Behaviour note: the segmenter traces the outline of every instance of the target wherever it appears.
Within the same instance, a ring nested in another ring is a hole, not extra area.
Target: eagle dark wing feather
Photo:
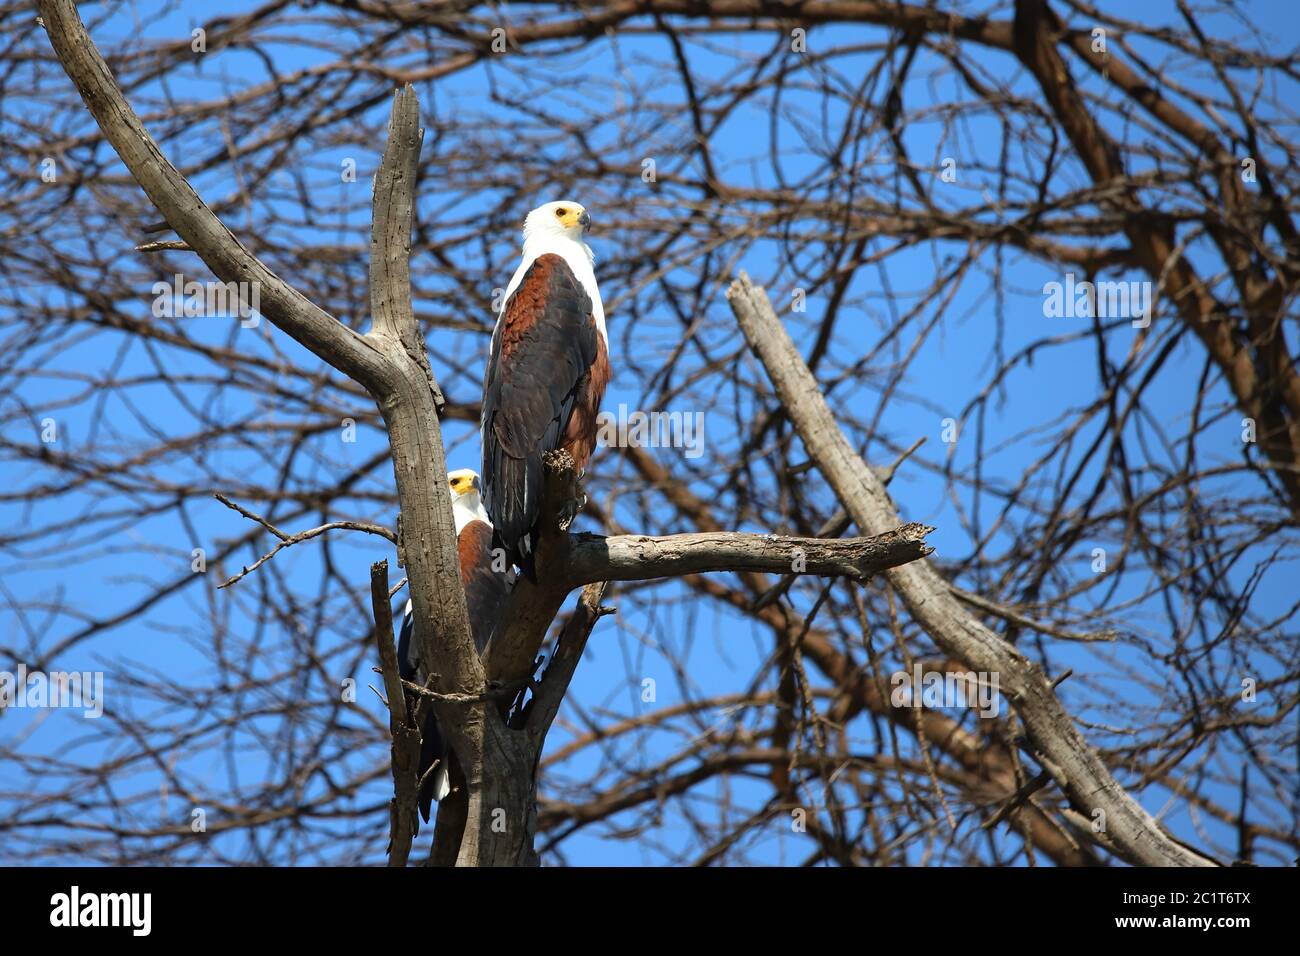
[[[421,666],[418,652],[413,633],[413,615],[409,607],[404,615],[399,636],[398,649],[399,675],[404,680],[423,685],[426,675]],[[442,759],[446,750],[432,708],[426,701],[423,706],[420,725],[421,743],[418,770],[420,777],[438,760]],[[418,797],[418,806],[423,819],[427,822],[430,817],[434,795],[433,781],[429,778],[420,790]]]
[[[561,256],[546,253],[534,262],[507,303],[494,337],[485,380],[481,427],[484,504],[510,561],[527,568],[531,563],[531,532],[537,520],[543,483],[542,455],[559,447],[581,388],[597,354],[598,336],[592,321],[592,301]]]

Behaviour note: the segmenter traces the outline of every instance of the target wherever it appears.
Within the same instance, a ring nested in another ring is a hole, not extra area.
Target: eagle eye
[[[556,218],[563,217],[566,213],[568,211],[562,208],[558,208],[555,212]]]

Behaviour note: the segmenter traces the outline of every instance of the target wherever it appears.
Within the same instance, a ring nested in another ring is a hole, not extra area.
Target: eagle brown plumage
[[[448,479],[457,531],[457,546],[461,583],[465,593],[471,636],[481,656],[501,620],[510,584],[510,575],[503,556],[494,551],[494,530],[481,503],[482,484],[479,475],[466,469],[449,473]],[[433,709],[426,701],[423,705],[420,724],[421,736],[419,808],[425,822],[429,819],[433,800],[442,800],[450,788],[446,764],[448,752],[437,725]],[[408,600],[399,639],[398,655],[401,678],[422,685],[427,676],[414,639],[412,605]]]
[[[590,219],[580,204],[555,201],[532,211],[525,222],[523,259],[510,284],[493,335],[484,384],[481,424],[484,503],[506,557],[533,576],[533,551],[543,483],[543,455],[554,450],[568,451],[580,471],[586,468],[597,442],[599,408],[611,374],[603,308],[595,280],[591,252],[582,239]]]

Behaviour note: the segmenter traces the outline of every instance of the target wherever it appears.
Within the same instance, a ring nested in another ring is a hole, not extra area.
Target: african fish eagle
[[[599,406],[611,375],[604,311],[593,268],[593,254],[582,238],[591,221],[584,207],[570,200],[545,203],[526,216],[522,260],[508,285],[493,335],[485,377],[481,417],[481,446],[485,504],[507,558],[533,576],[533,552],[543,484],[543,455],[557,449],[567,450],[581,474],[596,446]]]
[[[479,475],[469,468],[448,473],[456,533],[461,582],[464,589],[472,637],[480,656],[499,622],[510,582],[503,562],[493,562],[493,528],[480,500],[482,487]],[[422,739],[418,771],[420,780],[419,807],[425,822],[429,819],[432,800],[442,800],[449,791],[449,781],[445,762],[446,748],[437,726],[432,706],[425,702],[420,728]],[[422,685],[427,676],[419,658],[418,644],[414,641],[412,601],[407,600],[398,645],[399,668],[402,679]],[[432,774],[427,773],[436,761],[437,765]]]

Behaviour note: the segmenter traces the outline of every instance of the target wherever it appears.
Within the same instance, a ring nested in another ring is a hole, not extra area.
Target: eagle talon
[[[577,516],[586,506],[588,499],[585,493],[579,492],[578,496],[565,502],[558,515],[558,526],[560,531],[567,531]]]

